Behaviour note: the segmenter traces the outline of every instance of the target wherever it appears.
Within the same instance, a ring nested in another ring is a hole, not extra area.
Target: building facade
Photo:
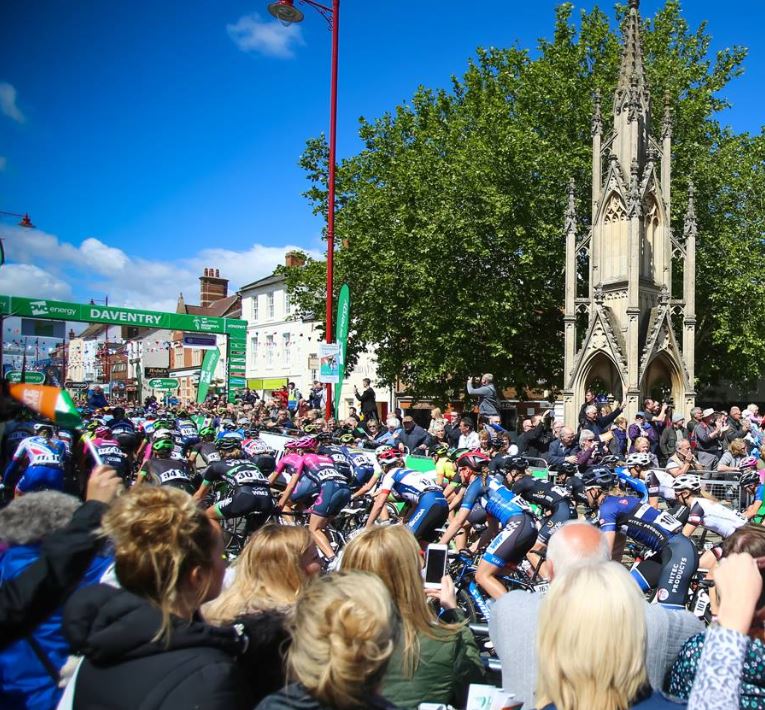
[[[663,117],[656,136],[652,135],[651,102],[644,69],[640,29],[639,0],[630,0],[623,30],[624,44],[619,76],[613,102],[612,129],[605,131],[600,99],[596,95],[592,124],[592,189],[590,229],[580,234],[575,205],[575,187],[572,183],[565,217],[566,261],[564,335],[564,405],[566,422],[575,422],[587,387],[627,402],[627,413],[631,416],[641,408],[643,398],[673,398],[678,411],[688,411],[694,405],[695,287],[695,252],[696,226],[692,185],[682,236],[673,234],[670,223],[671,185],[672,115],[669,97],[665,97]],[[682,294],[672,292],[673,269],[682,269]]]
[[[290,302],[284,276],[272,275],[249,284],[240,289],[242,313],[241,317],[247,321],[247,348],[246,375],[249,387],[264,396],[290,382],[294,383],[306,399],[313,382],[319,375],[319,345],[322,341],[319,321],[298,319],[296,309]],[[376,373],[376,361],[373,348],[361,354],[354,370],[343,382],[339,415],[347,416],[349,406],[354,406],[354,386],[362,390],[362,379],[367,376],[375,385]],[[376,391],[378,402],[388,404],[388,392]],[[286,266],[297,266],[296,255],[287,253]]]

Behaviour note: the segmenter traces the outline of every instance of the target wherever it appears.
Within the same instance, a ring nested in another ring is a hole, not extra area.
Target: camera
[[[667,396],[663,398],[663,404],[668,405],[666,406],[673,407],[674,405],[674,401],[672,396]]]

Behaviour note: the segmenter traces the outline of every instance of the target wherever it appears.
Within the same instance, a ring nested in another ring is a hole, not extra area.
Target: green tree
[[[352,298],[350,362],[366,344],[377,343],[380,378],[387,384],[400,380],[413,395],[445,399],[461,393],[466,375],[489,371],[521,392],[540,383],[560,384],[562,380],[563,216],[567,180],[576,178],[580,221],[589,219],[592,94],[599,90],[607,108],[615,87],[620,57],[620,38],[601,9],[581,13],[578,30],[572,20],[572,6],[566,2],[557,9],[553,40],[540,40],[536,55],[518,48],[478,50],[462,78],[452,77],[450,90],[420,88],[407,103],[373,121],[359,121],[364,148],[338,165],[335,283],[349,282]],[[723,373],[741,381],[765,366],[765,325],[746,320],[752,302],[765,295],[763,228],[763,136],[736,135],[721,125],[719,114],[727,105],[720,91],[741,72],[746,50],[735,47],[708,58],[710,36],[705,26],[689,29],[676,0],[669,0],[653,19],[644,21],[643,36],[649,85],[655,98],[668,94],[675,114],[672,228],[681,235],[689,180],[696,182],[699,231],[698,281],[699,349],[715,356],[698,358],[700,380],[708,383]],[[306,267],[282,270],[303,313],[323,314],[325,294],[325,264],[309,260]],[[313,185],[307,194],[317,213],[326,213],[327,147],[322,137],[310,140],[301,161]],[[661,100],[654,102],[654,115],[661,113]]]

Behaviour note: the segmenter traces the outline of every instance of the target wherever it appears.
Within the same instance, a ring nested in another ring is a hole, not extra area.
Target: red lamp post
[[[332,8],[311,0],[301,0],[301,2],[314,8],[326,21],[332,33],[330,105],[328,195],[327,220],[327,262],[325,330],[326,342],[330,344],[333,340],[332,326],[333,322],[333,295],[335,188],[337,104],[338,50],[339,20],[340,0],[332,0]],[[294,0],[278,0],[268,5],[268,12],[285,25],[302,22],[304,18],[303,13],[294,6]],[[326,418],[332,415],[332,385],[328,383],[326,387]]]

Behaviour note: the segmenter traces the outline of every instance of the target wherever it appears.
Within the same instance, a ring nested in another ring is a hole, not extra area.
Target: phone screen
[[[447,549],[429,547],[427,550],[427,557],[425,575],[425,582],[429,584],[440,584],[446,568],[447,553]]]

